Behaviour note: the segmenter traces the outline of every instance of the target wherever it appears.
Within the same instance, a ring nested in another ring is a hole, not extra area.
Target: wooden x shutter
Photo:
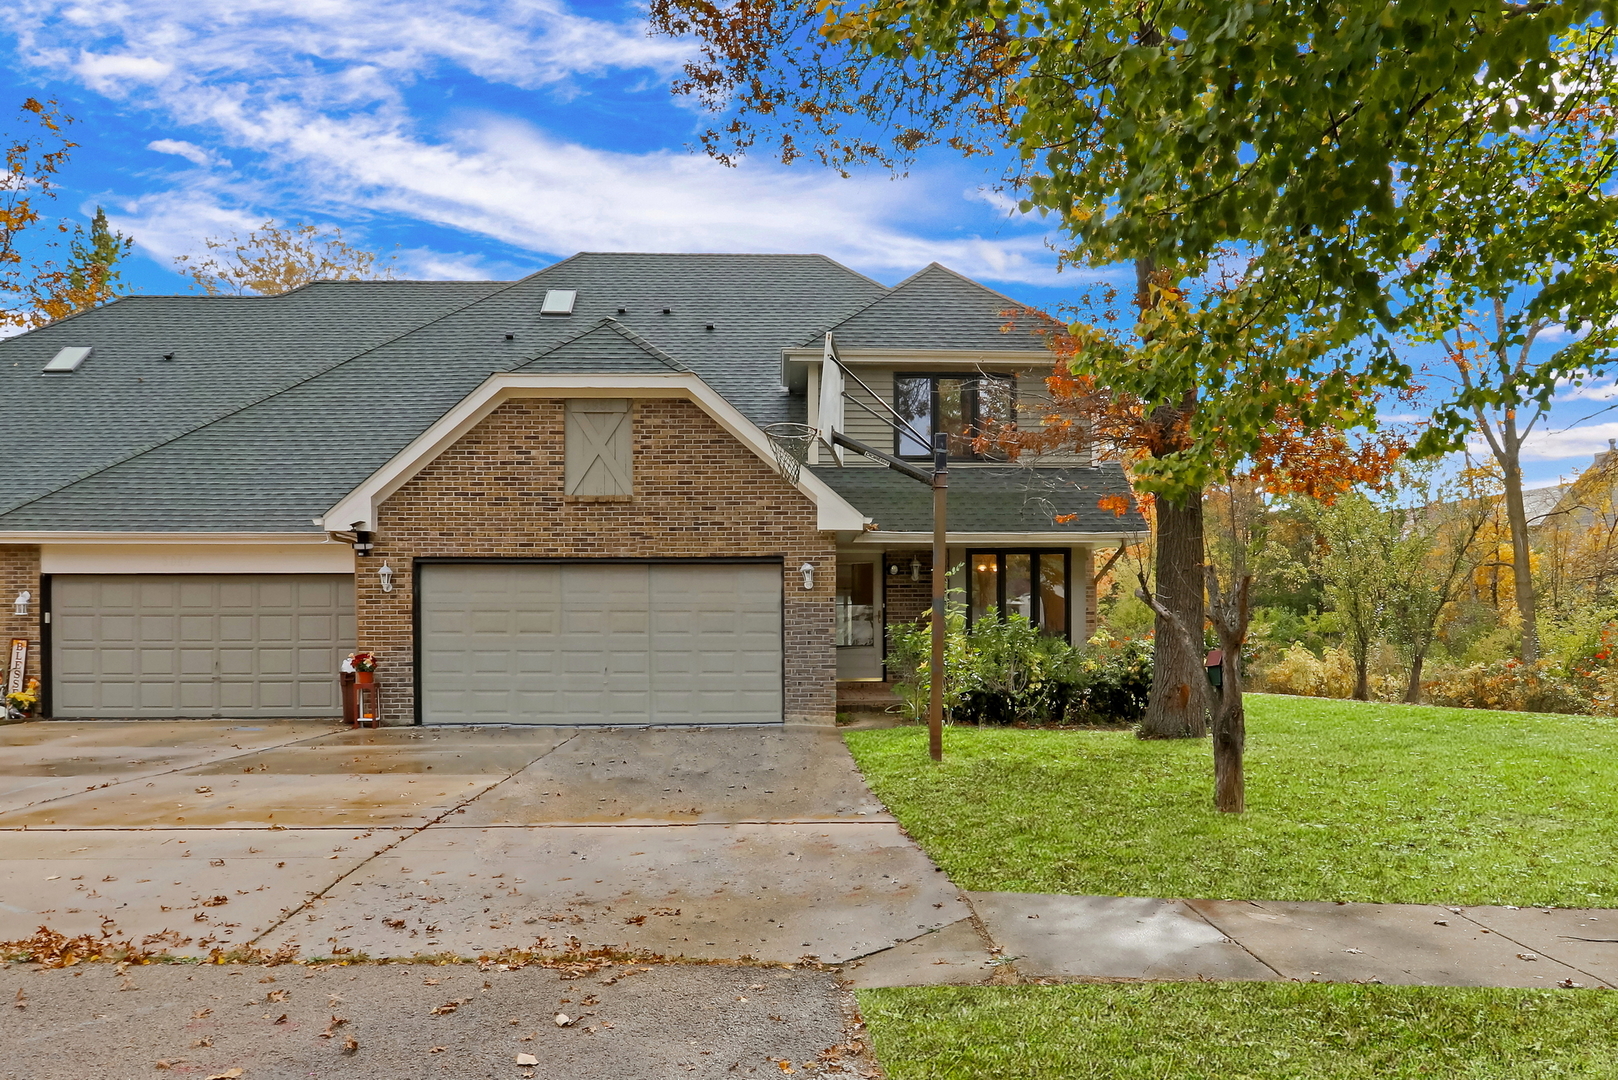
[[[566,407],[565,454],[565,495],[583,498],[624,498],[632,495],[632,430],[630,401],[626,399],[568,399]]]

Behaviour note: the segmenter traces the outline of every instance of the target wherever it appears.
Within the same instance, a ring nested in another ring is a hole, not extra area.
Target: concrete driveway
[[[310,956],[459,954],[579,942],[695,958],[846,961],[958,922],[970,914],[962,898],[868,792],[836,732],[822,729],[573,730],[506,728],[402,728],[354,731],[311,722],[37,722],[0,728],[0,941],[26,937],[39,927],[142,941],[185,955],[248,944]]]

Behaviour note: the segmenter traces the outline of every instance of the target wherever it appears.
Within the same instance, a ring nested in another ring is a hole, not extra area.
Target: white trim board
[[[1147,539],[1146,532],[1012,532],[978,533],[948,531],[946,535],[946,544],[970,546],[1038,546],[1067,547],[1100,544],[1114,545],[1121,541],[1135,543]],[[933,536],[931,532],[870,531],[854,539],[851,543],[862,546],[880,544],[915,546],[931,546]]]
[[[303,533],[281,532],[138,532],[54,530],[0,531],[0,544],[54,544],[189,546],[251,545],[294,546],[326,545],[345,548],[324,532],[311,530]]]
[[[64,544],[48,543],[41,545],[41,572],[47,574],[284,574],[355,573],[355,557],[351,546],[332,542],[321,544],[302,543],[266,545],[236,544]]]
[[[489,378],[316,521],[328,531],[344,531],[356,527],[373,531],[383,502],[507,400],[519,398],[563,399],[573,397],[672,398],[691,401],[775,471],[780,471],[769,442],[763,431],[694,374],[576,375],[517,373],[496,373]],[[804,469],[796,486],[817,508],[819,531],[861,531],[867,519],[820,478]]]

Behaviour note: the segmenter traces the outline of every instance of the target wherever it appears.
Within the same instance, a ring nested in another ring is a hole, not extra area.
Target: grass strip
[[[1189,983],[1181,984],[908,988],[859,991],[858,998],[876,1053],[890,1080],[1034,1080],[1083,1077],[1089,1080],[1192,1080],[1198,1078],[1285,1080],[1525,1080],[1618,1077],[1618,992],[1595,990],[1554,991],[1293,983]]]

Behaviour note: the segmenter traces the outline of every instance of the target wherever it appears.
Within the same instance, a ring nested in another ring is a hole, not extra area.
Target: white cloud
[[[582,250],[817,251],[871,272],[910,272],[935,259],[971,275],[1006,281],[1083,286],[1093,272],[1073,271],[1058,278],[1042,225],[1008,213],[999,235],[931,239],[921,231],[989,196],[974,192],[965,200],[956,176],[842,178],[811,167],[788,169],[754,159],[733,170],[684,151],[621,152],[588,147],[512,118],[468,112],[437,133],[412,114],[406,92],[413,83],[453,69],[514,87],[566,90],[574,77],[635,70],[665,80],[687,55],[687,43],[647,37],[641,21],[609,22],[577,15],[555,0],[453,0],[428,6],[406,0],[236,0],[224,5],[164,0],[108,0],[98,3],[22,0],[0,16],[16,35],[25,62],[77,73],[86,84],[130,107],[147,107],[172,125],[207,134],[205,141],[258,160],[250,172],[181,175],[171,190],[126,199],[120,224],[160,258],[191,250],[202,237],[251,226],[267,216],[360,222],[379,213],[430,222],[552,255]],[[203,165],[211,151],[195,143],[161,138],[150,147]]]
[[[1522,459],[1526,462],[1556,462],[1575,458],[1592,460],[1594,455],[1608,450],[1608,439],[1618,439],[1618,421],[1586,425],[1564,430],[1535,431],[1525,440],[1522,450]],[[1487,455],[1487,449],[1479,445],[1475,450],[1482,455]]]
[[[188,141],[169,139],[161,139],[150,142],[147,148],[155,152],[179,156],[201,167],[208,167],[214,163],[214,156],[202,147]]]
[[[163,81],[173,72],[173,65],[154,58],[124,54],[100,55],[84,51],[70,67],[92,88],[104,92],[113,91],[119,83],[128,82],[155,84]]]
[[[268,75],[297,82],[314,98],[326,95],[342,69],[371,68],[395,80],[426,76],[443,64],[459,68],[488,81],[529,88],[551,85],[578,74],[598,74],[615,69],[648,68],[671,74],[690,52],[686,43],[646,35],[644,21],[612,22],[580,16],[553,0],[441,0],[429,5],[399,0],[235,0],[229,3],[199,3],[180,0],[108,0],[103,4],[53,0],[14,0],[0,20],[16,34],[25,59],[76,71],[99,90],[122,78],[153,82],[172,75],[206,81]]]

